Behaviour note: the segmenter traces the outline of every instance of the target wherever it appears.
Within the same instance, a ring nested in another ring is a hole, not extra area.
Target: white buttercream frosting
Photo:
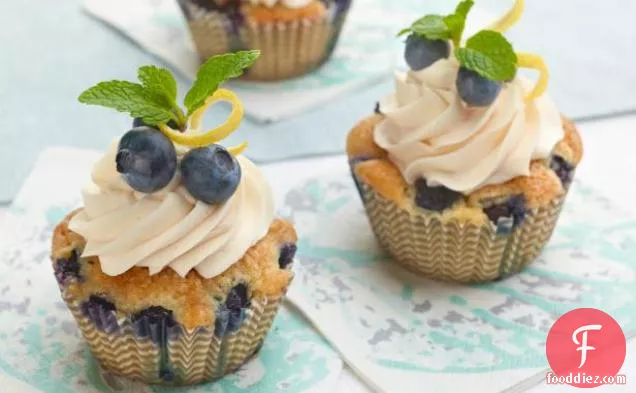
[[[271,8],[278,4],[280,4],[285,7],[295,9],[299,8],[303,8],[309,5],[313,0],[250,0],[250,3],[255,6],[263,5]]]
[[[112,148],[94,165],[91,182],[83,189],[84,208],[70,221],[69,228],[88,240],[82,256],[98,256],[104,273],[112,276],[119,275],[134,267],[148,267],[151,275],[169,267],[183,277],[193,269],[206,279],[219,275],[240,259],[249,248],[266,235],[274,216],[274,204],[271,190],[261,171],[245,157],[237,156],[242,172],[241,180],[234,195],[224,205],[210,205],[194,199],[182,185],[178,174],[165,189],[153,194],[143,194],[132,190],[116,170],[117,143],[113,143]]]
[[[491,106],[486,108],[468,107],[457,94],[456,81],[459,66],[457,60],[452,57],[437,62],[430,67],[418,72],[397,73],[395,78],[396,92],[381,102],[380,108],[385,118],[375,129],[374,138],[376,143],[388,152],[391,159],[399,168],[407,182],[411,184],[424,177],[430,186],[442,185],[459,192],[467,194],[486,185],[502,183],[518,176],[528,175],[531,160],[548,158],[555,145],[564,137],[561,115],[554,103],[546,94],[535,100],[526,103],[525,97],[532,86],[520,76],[505,84],[499,96]]]

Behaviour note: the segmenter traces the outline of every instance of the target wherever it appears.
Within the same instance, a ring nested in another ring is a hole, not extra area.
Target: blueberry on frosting
[[[244,73],[260,55],[259,50],[237,52],[208,59],[198,72],[196,80],[184,100],[185,111],[177,102],[177,82],[168,70],[152,66],[141,67],[138,71],[139,83],[115,80],[100,83],[84,91],[78,99],[84,104],[104,106],[128,113],[133,117],[133,128],[121,138],[116,157],[116,167],[130,187],[139,192],[151,194],[159,191],[168,185],[175,176],[178,167],[175,144],[194,149],[186,159],[194,156],[208,160],[207,165],[217,165],[217,168],[206,168],[215,177],[212,181],[206,177],[209,173],[205,173],[197,165],[201,160],[186,163],[185,168],[192,176],[188,179],[192,194],[208,203],[223,203],[235,191],[240,175],[236,177],[237,163],[231,156],[230,165],[236,168],[228,168],[221,154],[216,154],[220,150],[224,154],[239,155],[247,146],[247,142],[226,150],[215,144],[227,137],[239,127],[244,112],[241,102],[235,94],[228,90],[219,88],[221,84]],[[200,128],[204,112],[217,101],[226,101],[232,104],[232,110],[226,122],[215,128],[202,133]],[[207,147],[215,153],[209,157],[201,152]],[[211,191],[210,187],[218,185],[224,188]],[[227,171],[228,178],[218,178],[219,174],[225,176]]]
[[[145,193],[154,193],[168,185],[175,175],[177,166],[177,154],[173,143],[167,137],[157,130],[146,126],[131,129],[121,138],[116,158],[117,170],[134,190]]]
[[[487,107],[493,104],[501,91],[504,83],[513,81],[519,68],[530,68],[540,72],[539,81],[527,96],[528,101],[539,97],[547,88],[548,74],[547,68],[540,56],[524,53],[516,53],[511,44],[502,34],[515,23],[523,12],[524,4],[523,0],[517,0],[514,8],[501,19],[488,28],[478,32],[464,41],[464,33],[467,17],[474,4],[474,0],[462,0],[453,13],[446,15],[427,15],[413,22],[411,26],[401,30],[399,35],[408,34],[405,47],[405,59],[411,70],[416,71],[424,70],[440,60],[450,58],[452,41],[454,60],[460,65],[456,80],[456,85],[459,96],[470,107]]]
[[[463,67],[459,69],[456,85],[457,89],[459,95],[466,104],[476,107],[486,107],[491,105],[498,96],[502,88],[502,83],[500,82],[491,80],[480,75],[476,72]]]
[[[427,68],[436,62],[441,59],[448,58],[450,54],[450,46],[448,41],[440,40],[433,40],[414,34],[410,34],[406,41],[405,50],[405,59],[408,65],[412,70],[417,71]]]
[[[223,147],[219,145],[210,145],[212,146],[194,149],[187,153],[183,158],[180,165],[184,185],[190,194],[197,199],[209,204],[220,204],[226,202],[235,192],[239,184],[241,177],[241,169],[235,157],[231,154]]]

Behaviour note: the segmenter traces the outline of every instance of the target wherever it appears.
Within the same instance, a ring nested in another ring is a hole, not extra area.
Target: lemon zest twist
[[[518,65],[521,68],[537,70],[540,74],[539,79],[531,92],[525,97],[526,101],[531,101],[541,96],[547,89],[550,75],[549,70],[542,57],[531,53],[517,53]]]
[[[243,105],[236,95],[236,94],[226,89],[218,89],[214,94],[207,98],[203,106],[195,111],[190,118],[189,128],[197,131],[200,127],[203,116],[208,109],[217,102],[222,101],[229,102],[232,106],[232,110],[225,123],[204,133],[182,133],[174,130],[164,123],[159,125],[160,130],[170,139],[174,142],[189,147],[203,147],[220,141],[224,139],[234,132],[239,126],[244,115]],[[237,155],[244,151],[247,146],[245,142],[237,146],[228,149],[232,154]]]
[[[227,149],[231,154],[236,156],[237,155],[241,154],[248,146],[248,142],[244,142],[236,146],[231,147]]]
[[[525,0],[516,0],[514,6],[503,16],[489,27],[489,30],[498,31],[496,32],[504,33],[517,23],[521,18],[524,12],[525,8]]]
[[[539,79],[531,92],[525,98],[527,102],[534,100],[544,94],[547,89],[550,75],[549,70],[542,57],[534,54],[526,53],[517,53],[517,63],[520,68],[533,69],[540,73]],[[525,0],[515,0],[514,6],[503,16],[489,27],[489,29],[497,32],[504,33],[516,24],[522,18],[525,8]]]

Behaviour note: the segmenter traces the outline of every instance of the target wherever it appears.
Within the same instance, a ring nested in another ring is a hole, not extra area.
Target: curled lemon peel
[[[239,145],[231,147],[227,149],[231,154],[236,156],[237,155],[241,154],[248,146],[248,142],[244,142],[240,144]]]
[[[514,6],[503,16],[489,27],[489,30],[498,31],[496,32],[504,33],[517,23],[521,18],[524,12],[525,6],[525,0],[515,0]]]
[[[540,74],[539,79],[533,89],[525,98],[527,102],[531,101],[541,96],[547,90],[549,79],[549,70],[542,57],[534,54],[526,53],[517,53],[517,61],[520,68],[532,69],[538,71]]]
[[[207,98],[203,106],[195,111],[190,118],[190,129],[199,129],[204,113],[214,104],[219,101],[225,101],[231,103],[232,110],[225,123],[215,128],[203,133],[182,133],[174,130],[165,124],[159,124],[160,131],[174,142],[189,147],[203,147],[221,141],[227,137],[238,128],[244,115],[244,110],[241,102],[238,98],[235,93],[225,89],[218,89],[213,95]],[[230,150],[233,154],[240,154],[247,146],[247,142],[235,147]]]

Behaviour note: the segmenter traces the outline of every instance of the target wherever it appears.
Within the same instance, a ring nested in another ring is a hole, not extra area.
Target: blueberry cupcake
[[[275,218],[272,193],[264,176],[256,166],[241,154],[246,144],[226,149],[217,143],[239,126],[243,108],[234,93],[217,87],[229,78],[239,76],[258,56],[258,52],[239,52],[212,58],[202,67],[192,88],[185,99],[186,113],[176,103],[176,82],[167,70],[151,66],[139,69],[140,84],[123,81],[102,82],[79,96],[82,103],[111,107],[134,116],[133,128],[116,141],[94,165],[91,178],[82,191],[83,207],[70,213],[55,229],[52,242],[52,264],[63,298],[75,318],[90,349],[103,368],[114,374],[154,384],[188,385],[216,379],[237,369],[257,353],[270,327],[293,276],[291,268],[296,246],[296,233],[289,223]],[[227,122],[212,131],[200,132],[201,118],[208,107],[220,100],[229,101],[234,106]]]
[[[458,282],[482,282],[499,279],[520,271],[537,257],[553,232],[576,168],[582,157],[582,144],[575,125],[561,114],[545,91],[548,81],[547,69],[541,58],[533,54],[516,53],[501,33],[516,22],[523,10],[523,1],[518,1],[513,10],[491,27],[462,42],[465,19],[474,2],[468,0],[461,3],[452,15],[430,15],[420,19],[400,33],[407,35],[405,55],[409,70],[395,74],[395,92],[379,103],[374,114],[358,123],[348,136],[347,149],[350,166],[376,237],[394,260],[415,273],[439,280]],[[517,74],[519,67],[539,70],[540,76],[535,86]]]
[[[334,49],[349,9],[351,0],[179,0],[189,25],[196,48],[202,59],[221,53],[247,49],[260,49],[264,54],[255,65],[245,75],[246,79],[266,81],[286,79],[304,74],[318,67],[330,57]]]

